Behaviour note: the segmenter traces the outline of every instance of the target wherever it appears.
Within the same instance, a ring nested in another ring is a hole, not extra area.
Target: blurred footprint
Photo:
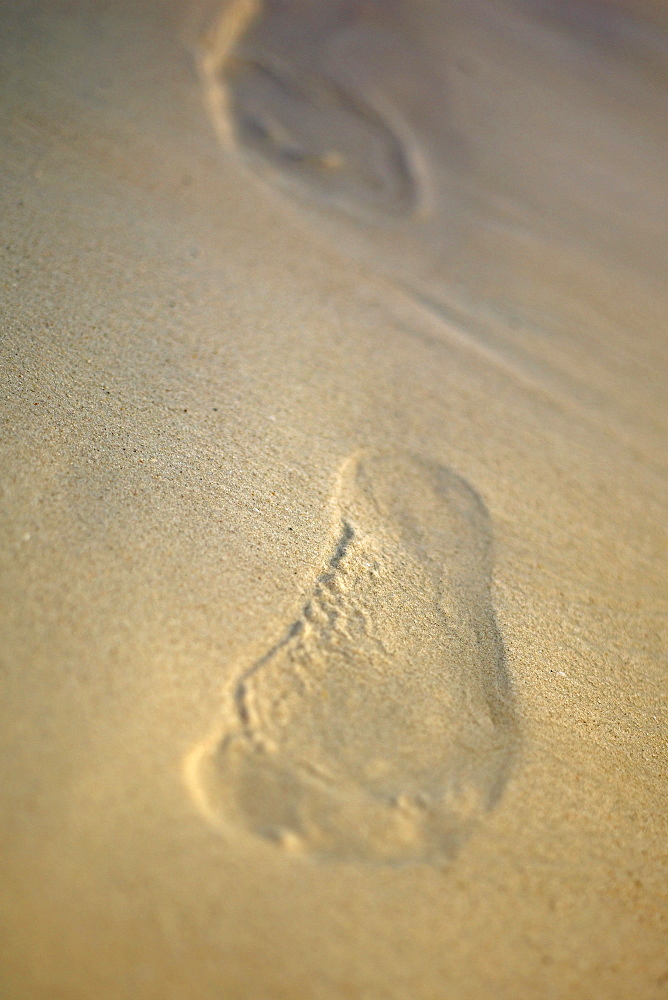
[[[191,752],[185,763],[186,782],[200,811],[215,827],[244,829],[290,849],[329,858],[387,863],[428,862],[452,859],[475,826],[502,794],[517,743],[516,726],[500,637],[490,597],[491,535],[487,512],[475,492],[453,471],[409,455],[360,454],[349,459],[341,470],[334,505],[334,531],[329,558],[315,581],[310,599],[273,647],[239,676],[226,701],[222,728]]]
[[[220,136],[228,147],[236,149],[255,171],[296,195],[306,195],[350,215],[375,220],[427,213],[429,198],[428,174],[420,147],[386,97],[377,92],[369,78],[363,79],[359,56],[347,59],[347,52],[359,47],[361,27],[350,14],[359,6],[338,2],[327,4],[306,4],[301,0],[266,0],[261,5],[253,0],[239,0],[227,6],[205,42],[200,64],[211,111]]]

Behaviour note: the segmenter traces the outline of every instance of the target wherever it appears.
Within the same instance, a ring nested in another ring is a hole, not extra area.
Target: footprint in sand
[[[308,602],[271,649],[239,675],[226,700],[222,727],[187,757],[184,776],[203,816],[220,828],[241,828],[288,848],[326,858],[387,863],[451,860],[478,821],[500,798],[518,740],[502,645],[491,602],[491,535],[488,515],[480,499],[462,478],[446,468],[414,457],[361,454],[349,458],[342,469],[334,502],[334,530],[329,557],[316,579]]]
[[[256,172],[297,195],[304,194],[349,214],[375,219],[425,213],[426,172],[419,147],[398,114],[368,81],[361,80],[365,70],[357,53],[362,27],[355,20],[355,7],[340,0],[319,5],[298,0],[237,0],[226,7],[204,44],[200,64],[210,107],[219,133],[226,145],[238,151]]]

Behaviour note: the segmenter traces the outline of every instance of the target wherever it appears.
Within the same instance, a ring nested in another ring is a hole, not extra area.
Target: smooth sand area
[[[658,4],[549,0],[411,1],[201,0],[9,0],[0,4],[1,322],[1,572],[0,994],[14,1000],[337,1000],[510,1000],[668,997],[668,731],[666,637],[668,217],[668,20]]]

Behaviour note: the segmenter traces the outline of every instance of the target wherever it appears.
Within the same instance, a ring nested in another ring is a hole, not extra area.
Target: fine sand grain
[[[667,410],[668,19],[652,0],[420,0],[116,0],[0,0],[1,307],[0,726],[0,994],[16,1000],[247,1000],[525,1000],[657,1000],[668,995],[668,772],[666,526],[668,521]]]

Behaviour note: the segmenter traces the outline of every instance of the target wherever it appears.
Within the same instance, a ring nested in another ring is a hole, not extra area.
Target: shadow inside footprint
[[[413,457],[360,454],[348,460],[341,471],[335,505],[336,533],[329,561],[315,581],[310,599],[277,643],[239,677],[226,703],[224,729],[192,752],[186,764],[187,782],[203,813],[216,825],[240,827],[290,848],[330,858],[400,863],[451,859],[481,817],[496,803],[504,787],[516,743],[516,729],[501,640],[491,602],[491,536],[488,516],[482,502],[464,480],[446,468]]]
[[[288,67],[265,57],[265,61],[249,58],[237,59],[228,79],[236,125],[237,138],[244,150],[259,157],[258,165],[271,166],[282,176],[284,183],[298,183],[321,199],[356,215],[359,211],[396,215],[410,213],[416,206],[417,196],[407,152],[379,111],[368,101],[323,76],[312,74],[302,80]]]

